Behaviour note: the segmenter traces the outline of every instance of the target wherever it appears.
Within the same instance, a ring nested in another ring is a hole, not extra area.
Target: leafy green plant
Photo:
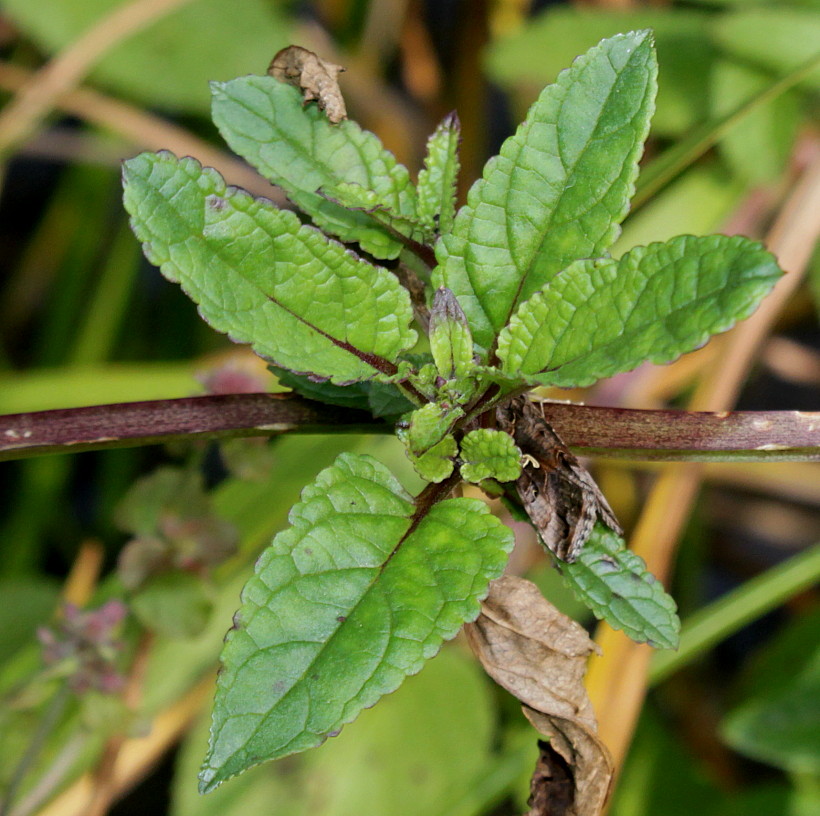
[[[313,399],[367,410],[392,420],[414,466],[429,485],[413,498],[384,466],[368,456],[345,453],[319,474],[290,513],[291,528],[277,535],[256,566],[223,652],[209,753],[200,779],[203,792],[256,763],[316,746],[419,669],[464,623],[475,619],[490,582],[503,572],[513,533],[480,500],[448,497],[462,479],[478,483],[488,494],[522,502],[549,546],[555,518],[566,520],[574,546],[556,564],[574,591],[593,611],[637,640],[670,649],[678,642],[675,604],[625,545],[612,520],[589,496],[593,486],[557,438],[537,461],[496,424],[496,411],[534,386],[582,386],[649,361],[668,362],[749,315],[781,275],[774,258],[758,244],[736,236],[681,237],[608,257],[632,195],[655,98],[657,68],[651,33],[639,31],[606,39],[577,60],[540,94],[524,122],[470,190],[466,205],[455,211],[458,120],[449,116],[431,137],[417,185],[375,137],[350,121],[331,123],[319,105],[303,105],[299,89],[272,77],[251,76],[213,85],[213,118],[229,145],[284,191],[313,224],[226,184],[215,171],[169,153],[143,154],[125,164],[125,203],[148,258],[195,300],[205,321],[270,361],[283,383]],[[511,486],[527,468],[538,471],[555,492],[547,504],[552,522],[540,524],[522,492],[517,499]]]

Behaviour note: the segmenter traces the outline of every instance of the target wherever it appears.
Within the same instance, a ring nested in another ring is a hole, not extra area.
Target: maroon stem
[[[236,394],[85,407],[0,416],[0,461],[50,453],[62,453],[159,443],[188,438],[215,438],[233,436],[267,436],[280,433],[392,432],[390,426],[358,411],[320,404],[289,394]],[[698,413],[667,410],[647,411],[544,402],[545,416],[566,443],[580,453],[644,460],[694,460],[763,461],[820,459],[820,413],[789,411]]]
[[[220,438],[235,436],[268,436],[285,432],[317,433],[360,432],[393,432],[391,427],[375,420],[364,412],[321,404],[287,394],[256,394],[218,395],[73,408],[0,416],[0,461],[48,453],[63,453],[160,443],[181,439]]]

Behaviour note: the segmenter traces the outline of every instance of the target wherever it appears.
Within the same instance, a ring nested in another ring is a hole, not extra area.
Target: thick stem
[[[0,416],[0,461],[53,453],[64,453],[169,442],[183,439],[270,435],[287,432],[306,433],[391,433],[393,428],[363,412],[320,404],[291,394],[235,394],[96,406]],[[742,412],[697,412],[608,408],[545,401],[543,414],[561,437],[578,453],[640,460],[673,461],[805,461],[820,460],[820,413],[791,411]]]
[[[288,431],[306,433],[331,432],[392,432],[390,427],[359,411],[329,406],[290,395],[254,394],[234,394],[117,404],[9,415],[0,418],[0,460],[57,452],[70,452],[161,443],[183,439],[271,435]]]

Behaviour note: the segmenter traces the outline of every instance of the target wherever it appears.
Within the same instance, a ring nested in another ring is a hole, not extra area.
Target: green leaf
[[[515,134],[503,144],[500,155],[490,160],[469,193],[467,205],[458,211],[452,233],[442,236],[436,247],[439,265],[434,275],[434,283],[453,290],[468,318],[476,344],[490,349],[498,331],[505,326],[518,305],[542,288],[575,259],[601,256],[619,234],[619,223],[626,215],[653,106],[657,68],[650,32],[642,31],[607,39],[574,62],[552,86],[546,87]]]
[[[353,383],[342,386],[333,384],[326,381],[315,381],[304,375],[294,373],[285,369],[274,366],[269,366],[269,370],[277,377],[279,384],[288,388],[305,398],[337,406],[365,411],[369,409],[368,394],[368,387],[370,383]]]
[[[451,291],[445,288],[439,288],[435,294],[430,315],[429,338],[432,354],[438,371],[442,378],[449,380],[463,377],[469,373],[473,364],[473,347],[471,334],[465,315]]]
[[[790,619],[784,629],[773,638],[766,641],[744,665],[740,681],[733,690],[731,697],[742,700],[721,724],[720,730],[725,740],[739,752],[784,769],[794,774],[819,775],[820,771],[820,647],[816,633],[820,630],[820,609],[809,609]]]
[[[412,453],[421,454],[440,442],[452,430],[454,423],[465,414],[462,409],[446,407],[437,403],[427,403],[412,413],[409,418],[409,425],[399,428],[397,435]]]
[[[262,0],[243,0],[240,14],[233,5],[222,0],[195,0],[162,16],[149,26],[118,40],[115,48],[109,48],[92,71],[91,79],[121,95],[140,101],[153,108],[162,107],[178,113],[182,110],[206,114],[209,105],[208,80],[233,78],[256,70],[268,63],[272,55],[291,41],[292,33],[283,5]],[[54,53],[74,42],[102,17],[124,5],[120,0],[3,0],[3,12],[45,53]]]
[[[247,76],[229,82],[212,84],[214,122],[232,149],[248,161],[273,183],[283,188],[291,200],[320,227],[347,242],[356,242],[377,258],[396,258],[403,245],[369,213],[348,209],[320,194],[319,190],[329,191],[342,182],[354,183],[375,194],[377,200],[397,214],[412,218],[416,217],[416,195],[407,171],[381,144],[377,137],[349,119],[333,126],[315,104],[304,107],[299,90],[271,77]]]
[[[362,714],[359,720],[322,749],[305,755],[309,791],[329,804],[322,816],[383,816],[434,816],[486,812],[491,804],[481,797],[480,781],[497,769],[499,758],[495,751],[497,702],[486,676],[469,653],[454,644],[445,648],[417,675],[408,679],[399,690]],[[465,809],[463,800],[479,803]]]
[[[820,774],[820,669],[820,664],[816,660],[813,669],[795,678],[789,686],[775,693],[768,693],[745,703],[728,716],[721,728],[724,739],[736,750],[759,761],[766,762],[796,774]]]
[[[243,590],[242,607],[226,640],[218,682],[210,749],[200,777],[203,793],[254,764],[314,747],[421,668],[464,623],[475,618],[490,581],[500,574],[512,545],[512,532],[493,517],[482,502],[466,499],[446,499],[422,513],[385,467],[368,456],[342,454],[306,488],[290,515],[291,528],[277,535],[257,564],[256,573]]]
[[[170,800],[169,816],[247,816],[271,811],[271,802],[276,802],[276,816],[302,816],[305,812],[307,795],[304,775],[300,762],[274,763],[254,768],[231,783],[202,796],[191,783],[201,768],[203,743],[207,745],[210,715],[206,716],[201,717],[195,727],[189,731],[177,751]]]
[[[440,124],[428,140],[423,168],[419,173],[417,189],[419,218],[431,229],[443,234],[451,231],[455,212],[457,179],[460,167],[458,155],[458,146],[460,138],[460,123],[456,112],[451,112]]]
[[[320,190],[322,196],[350,210],[358,210],[368,215],[377,223],[381,225],[398,240],[403,236],[410,240],[422,243],[432,242],[434,235],[433,231],[416,215],[404,215],[393,210],[389,202],[385,202],[377,193],[352,182],[340,182],[334,186]]]
[[[130,597],[129,606],[139,621],[148,629],[174,639],[197,637],[205,629],[213,609],[213,599],[202,577],[191,573],[176,571],[163,573],[152,578]]]
[[[306,376],[297,374],[271,365],[270,370],[276,375],[279,383],[306,398],[333,405],[370,412],[375,417],[397,419],[402,415],[414,410],[415,405],[406,398],[395,384],[372,381],[339,386],[325,381],[317,382]]]
[[[638,642],[647,642],[655,648],[673,649],[677,647],[680,625],[674,600],[667,594],[659,581],[649,572],[641,558],[624,547],[624,540],[599,522],[574,563],[560,563],[560,570],[576,596],[588,606],[599,619],[604,619],[615,629],[623,630],[629,637]]]
[[[416,407],[402,393],[396,386],[390,383],[374,382],[364,384],[367,388],[369,409],[374,416],[394,420]]]
[[[521,452],[515,444],[511,436],[505,432],[491,429],[478,429],[467,433],[461,443],[461,457],[463,461],[461,468],[461,475],[466,481],[477,483],[489,478],[494,478],[501,482],[515,481],[521,475]]]
[[[418,475],[427,482],[440,483],[453,472],[455,465],[455,458],[458,452],[458,446],[453,436],[447,436],[420,454],[416,454],[408,447],[406,453]]]
[[[188,519],[205,518],[211,514],[211,505],[202,474],[195,470],[165,466],[135,481],[115,508],[115,521],[119,528],[135,535],[154,535],[162,528],[163,517],[169,514]]]
[[[483,672],[468,652],[455,645],[445,648],[418,673],[374,707],[362,712],[356,721],[320,750],[252,769],[206,796],[199,796],[190,784],[201,763],[202,743],[207,741],[207,722],[203,721],[183,741],[174,776],[171,816],[248,816],[270,812],[275,801],[274,816],[349,816],[353,814],[404,816],[439,816],[460,811],[463,798],[477,795],[476,785],[499,762],[494,750],[496,739],[496,700]]]
[[[587,385],[645,362],[664,363],[704,344],[711,335],[725,330],[749,315],[782,275],[773,256],[757,243],[741,236],[680,236],[669,241],[633,249],[617,261],[606,259],[578,261],[522,306],[499,337],[498,353],[504,374],[524,376],[531,382],[565,387]]]
[[[0,609],[0,660],[5,666],[16,651],[30,643],[34,639],[38,626],[49,622],[60,602],[60,585],[53,579],[35,575],[18,575],[0,579],[0,596],[4,599]]]
[[[166,152],[140,155],[124,165],[125,205],[131,215],[133,230],[143,242],[146,255],[171,281],[178,281],[199,307],[201,315],[216,329],[229,334],[234,341],[251,343],[254,351],[278,365],[339,383],[370,379],[379,373],[393,374],[399,353],[414,344],[417,334],[409,327],[413,313],[408,295],[391,273],[360,260],[314,228],[302,225],[294,213],[280,210],[237,189],[227,187],[217,172],[189,158],[179,160]]]
[[[399,418],[403,414],[413,411],[416,406],[405,397],[395,384],[372,381],[348,384],[343,386],[335,385],[326,381],[316,381],[305,375],[296,374],[285,369],[269,366],[269,370],[277,377],[279,384],[306,398],[328,404],[369,412],[375,417]]]
[[[458,446],[455,440],[450,434],[456,421],[465,414],[461,408],[446,407],[437,403],[427,403],[410,414],[406,421],[397,427],[397,435],[406,448],[407,455],[419,475],[427,481],[439,483],[451,474],[455,466],[455,458],[458,452]]]

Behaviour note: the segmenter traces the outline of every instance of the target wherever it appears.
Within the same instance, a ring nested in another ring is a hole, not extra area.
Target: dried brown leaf
[[[575,785],[572,771],[564,759],[553,749],[548,741],[538,740],[539,756],[531,781],[531,792],[529,800],[530,814],[568,814],[573,806],[575,795]]]
[[[583,628],[554,608],[531,582],[505,575],[493,582],[478,620],[466,627],[467,636],[473,650],[490,676],[522,702],[524,713],[537,730],[549,738],[548,747],[542,751],[532,782],[529,816],[596,816],[601,813],[609,792],[613,769],[608,751],[597,737],[594,715],[583,682],[588,656],[597,649]],[[571,796],[567,795],[567,772],[571,781]]]
[[[305,103],[316,100],[320,108],[324,110],[330,122],[337,124],[347,118],[345,103],[338,82],[338,75],[344,68],[321,58],[313,52],[299,46],[292,45],[280,50],[274,57],[268,69],[268,73],[275,78],[293,85],[302,90]]]
[[[522,710],[536,730],[549,737],[549,753],[554,754],[566,763],[572,773],[574,785],[574,797],[570,806],[562,810],[536,808],[540,797],[549,803],[556,799],[555,782],[549,778],[545,778],[538,784],[545,756],[543,749],[531,782],[530,810],[526,816],[598,816],[602,813],[610,792],[614,770],[614,765],[608,750],[597,736],[596,729],[590,729],[583,721],[553,716],[530,708],[525,705]],[[539,791],[542,786],[546,787],[546,791]],[[554,756],[550,761],[555,764]]]

